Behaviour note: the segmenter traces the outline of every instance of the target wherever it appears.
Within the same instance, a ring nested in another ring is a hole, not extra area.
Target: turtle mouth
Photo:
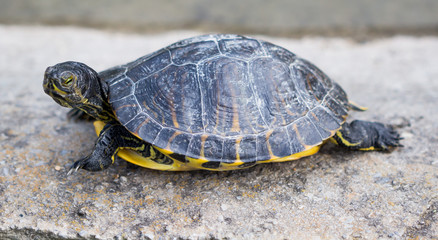
[[[44,85],[44,92],[51,97],[52,97],[53,100],[60,105],[66,107],[70,107],[71,109],[71,106],[66,100],[67,93],[62,91],[62,90],[57,89],[55,83],[49,83],[46,85]]]

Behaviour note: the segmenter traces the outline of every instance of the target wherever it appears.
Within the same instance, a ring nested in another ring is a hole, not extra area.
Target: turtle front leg
[[[375,150],[387,150],[391,147],[399,147],[403,146],[398,142],[402,139],[396,131],[391,128],[384,125],[382,123],[357,120],[343,124],[342,129],[337,132],[333,137],[336,143],[340,145],[351,149],[368,151]]]
[[[105,125],[105,126],[100,133],[93,150],[89,155],[75,162],[68,173],[69,175],[72,171],[76,171],[81,168],[90,171],[98,171],[103,170],[109,167],[114,161],[116,155],[120,148],[127,148],[135,150],[139,152],[149,151],[149,144],[139,139],[133,135],[123,126],[116,122],[112,122]]]

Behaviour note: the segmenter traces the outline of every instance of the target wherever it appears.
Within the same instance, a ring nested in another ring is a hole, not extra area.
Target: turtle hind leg
[[[355,120],[350,123],[344,123],[341,130],[338,131],[333,137],[336,143],[340,145],[351,149],[368,151],[375,150],[387,150],[392,147],[403,147],[400,143],[401,138],[399,134],[394,130],[392,128],[388,127],[381,123],[364,121],[359,120]]]

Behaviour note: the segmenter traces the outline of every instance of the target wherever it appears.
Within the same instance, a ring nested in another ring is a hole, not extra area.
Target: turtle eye
[[[66,87],[70,87],[72,85],[74,78],[74,77],[73,73],[69,72],[64,72],[63,74],[62,72],[61,79],[62,81],[61,82],[62,86]]]

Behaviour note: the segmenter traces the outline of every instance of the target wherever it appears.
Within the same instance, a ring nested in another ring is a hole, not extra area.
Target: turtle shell
[[[239,160],[245,163],[251,163],[289,156],[304,151],[321,144],[324,140],[330,138],[341,127],[347,114],[348,102],[346,95],[340,87],[314,65],[283,48],[267,42],[237,35],[207,35],[183,40],[125,65],[116,67],[100,73],[101,78],[109,84],[109,101],[118,119],[130,132],[176,159],[183,161],[187,158],[204,159],[214,163],[232,163]]]

